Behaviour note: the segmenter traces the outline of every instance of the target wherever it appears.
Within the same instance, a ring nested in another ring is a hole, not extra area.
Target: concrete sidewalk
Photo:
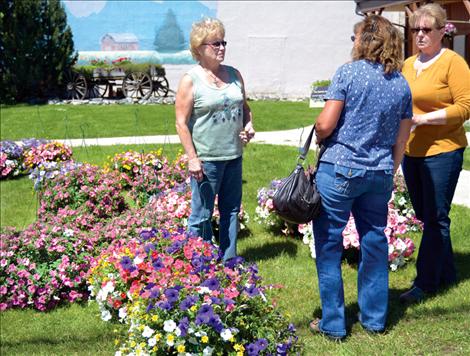
[[[177,135],[158,135],[156,136],[141,136],[127,137],[105,138],[79,139],[74,139],[58,140],[72,147],[95,146],[93,145],[104,146],[122,144],[179,144],[180,142]],[[282,131],[261,132],[257,132],[254,138],[251,142],[261,144],[285,145],[299,147],[303,145],[312,127],[308,127]],[[460,175],[454,198],[453,203],[470,207],[470,171],[463,170]],[[467,138],[470,143],[470,133],[467,133]],[[315,144],[313,142],[310,148],[314,148]]]

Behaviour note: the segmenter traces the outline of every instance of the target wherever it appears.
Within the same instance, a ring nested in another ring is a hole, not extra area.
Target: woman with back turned
[[[360,238],[360,258],[358,268],[358,302],[360,310],[359,321],[364,328],[371,332],[381,332],[385,330],[388,308],[388,243],[384,230],[387,224],[388,206],[393,186],[393,176],[401,162],[411,126],[411,94],[407,82],[400,73],[403,58],[401,34],[386,18],[372,14],[354,26],[352,61],[340,67],[334,76],[326,96],[326,105],[316,121],[317,140],[327,147],[321,158],[317,176],[317,184],[322,200],[322,211],[319,217],[313,221],[316,255],[316,261],[323,318],[314,320],[310,324],[310,331],[321,333],[337,341],[346,336],[346,322],[341,264],[343,248],[343,231],[352,212]]]

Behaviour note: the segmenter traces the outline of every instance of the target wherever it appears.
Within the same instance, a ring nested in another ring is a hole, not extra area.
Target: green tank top
[[[193,142],[199,158],[203,161],[219,161],[235,159],[241,156],[243,147],[239,134],[243,128],[243,97],[241,84],[237,77],[234,68],[227,66],[223,66],[229,72],[229,81],[226,86],[219,88],[208,83],[201,77],[201,73],[202,69],[198,66],[188,71],[187,74],[191,77],[193,84],[193,98],[194,102],[193,109],[188,125],[191,133]]]

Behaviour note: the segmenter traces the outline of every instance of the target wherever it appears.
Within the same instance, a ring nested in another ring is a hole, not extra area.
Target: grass
[[[466,170],[470,170],[470,148],[468,147],[467,147],[464,152],[464,156],[463,169]]]
[[[248,260],[257,263],[265,283],[281,284],[285,286],[275,296],[278,305],[284,309],[298,328],[301,339],[305,346],[304,355],[325,354],[353,355],[360,354],[383,355],[408,355],[423,354],[430,355],[453,354],[470,354],[470,341],[467,334],[470,329],[470,240],[470,209],[453,204],[451,212],[453,243],[457,266],[460,273],[460,283],[455,287],[441,293],[419,305],[407,307],[400,305],[397,300],[399,294],[408,288],[415,274],[414,259],[405,268],[390,274],[390,302],[389,323],[386,334],[372,336],[363,331],[357,322],[347,324],[352,334],[342,343],[334,343],[320,336],[310,334],[307,327],[308,321],[315,316],[321,315],[315,265],[309,254],[308,247],[298,240],[267,231],[253,220],[257,189],[268,184],[271,179],[286,176],[293,167],[297,153],[296,148],[290,147],[251,144],[247,146],[244,157],[244,192],[243,203],[251,217],[249,233],[239,237],[239,253]],[[100,321],[96,306],[84,304],[61,308],[48,313],[41,313],[29,310],[12,310],[1,313],[1,336],[2,354],[15,355],[113,355],[114,326]],[[33,218],[36,199],[25,199],[25,192],[30,191],[31,183],[25,178],[2,182],[2,212],[16,205],[20,207],[9,219],[11,223],[19,225]],[[108,155],[130,148],[147,151],[155,146],[114,146],[97,148],[74,149],[74,157],[101,165]],[[351,320],[358,310],[357,303],[356,266],[343,263],[343,274],[347,313]],[[180,146],[168,144],[165,148],[167,156],[175,155]],[[413,235],[414,240],[419,243],[419,235]],[[10,193],[6,196],[6,186]]]
[[[58,139],[116,137],[176,134],[175,123],[174,105],[83,105],[77,106],[68,104],[64,105],[22,105],[1,106],[1,140],[16,140],[33,137],[37,138]],[[291,129],[299,127],[311,125],[321,110],[308,108],[308,101],[298,102],[252,101],[250,105],[254,116],[255,129],[259,131],[267,131]]]

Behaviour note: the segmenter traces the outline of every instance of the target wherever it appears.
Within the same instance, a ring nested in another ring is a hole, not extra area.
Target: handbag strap
[[[307,139],[302,149],[298,158],[298,164],[302,163],[299,161],[304,161],[309,150],[315,129],[316,125],[314,125],[311,130]],[[321,157],[326,149],[325,145],[324,144],[320,144],[320,149],[318,153],[316,158],[315,173],[318,168],[320,160]]]

